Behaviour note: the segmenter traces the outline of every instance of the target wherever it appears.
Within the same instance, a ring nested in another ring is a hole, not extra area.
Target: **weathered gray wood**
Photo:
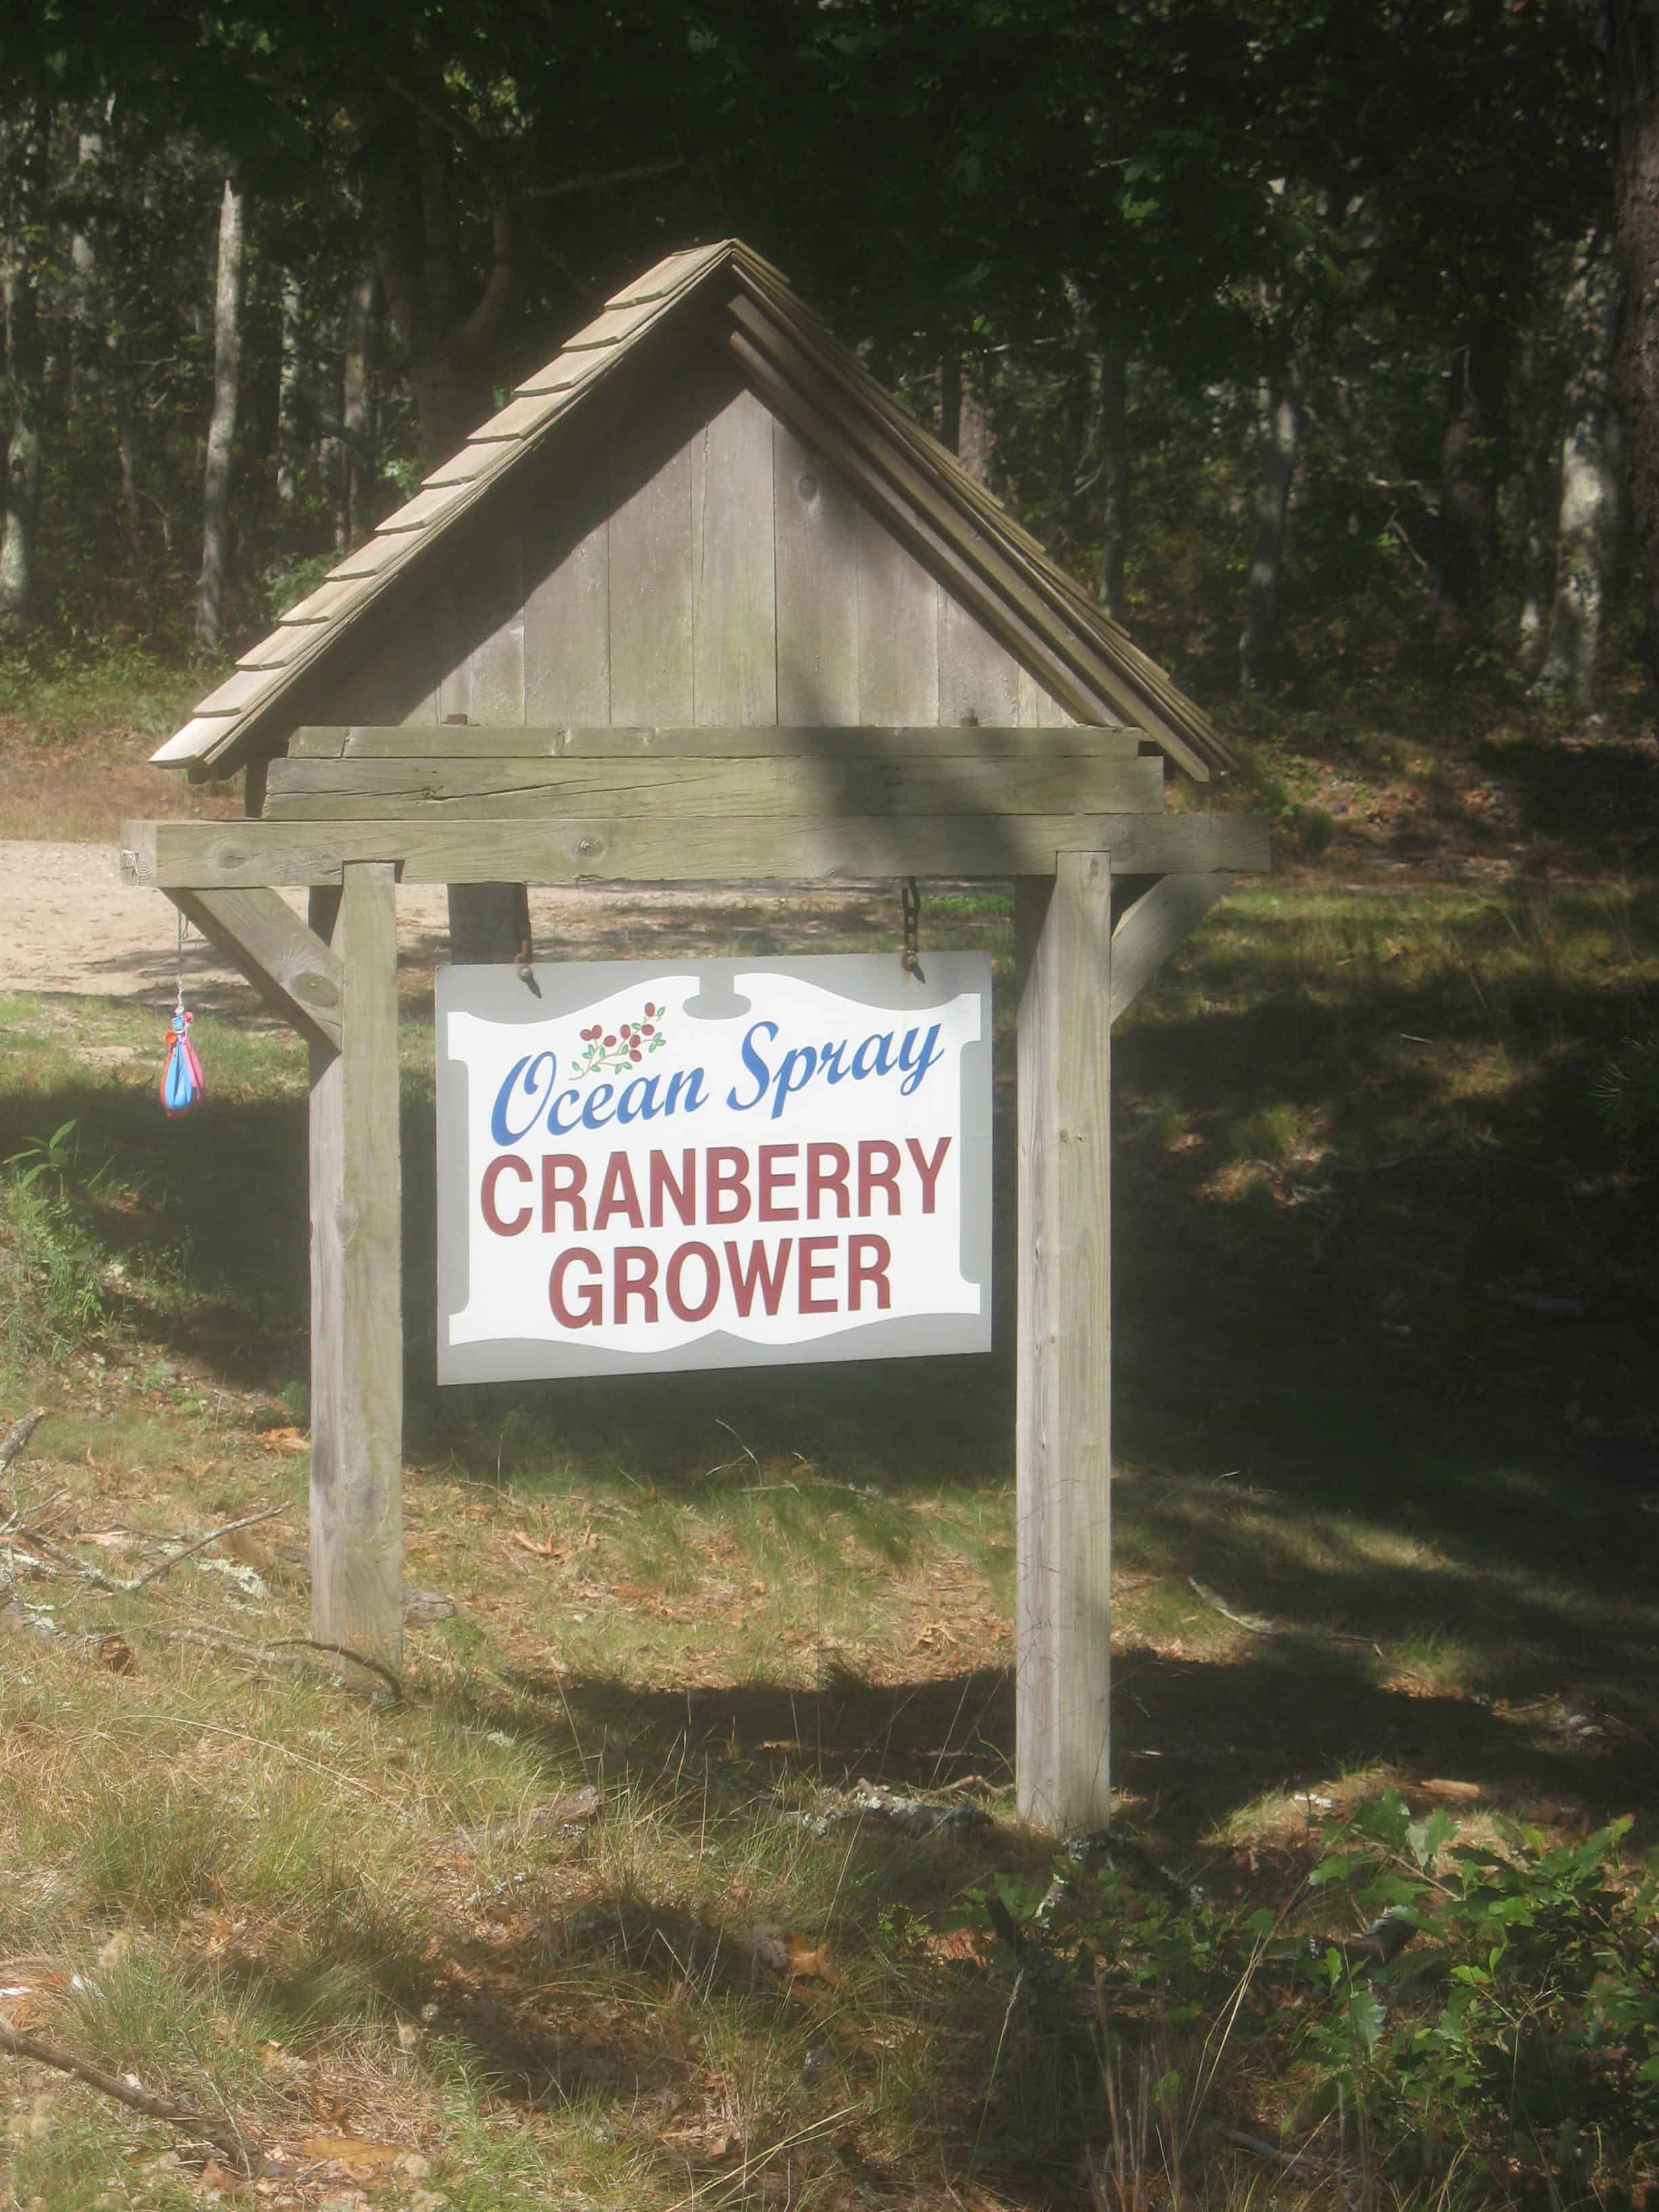
[[[1074,724],[1075,719],[1058,699],[1024,666],[1018,669],[1019,722],[1022,727],[1065,728]]]
[[[858,574],[859,720],[865,723],[927,724],[939,722],[938,583],[874,514],[860,506],[857,523]]]
[[[544,519],[526,518],[525,549],[524,672],[525,720],[535,723],[607,724],[611,714],[608,477],[600,470],[550,505]]]
[[[771,415],[758,398],[739,383],[723,404],[717,405],[692,448],[692,606],[694,720],[698,725],[771,724],[776,720],[776,641]]]
[[[439,694],[441,678],[445,600],[442,587],[434,586],[413,597],[402,611],[364,624],[362,646],[345,668],[330,678],[326,691],[327,710],[344,723],[436,725],[441,720]]]
[[[508,528],[489,537],[471,539],[448,576],[443,610],[443,670],[439,696],[439,720],[464,714],[470,722],[508,725],[525,721],[524,593],[521,537]]]
[[[968,759],[1043,755],[1133,757],[1146,741],[1133,729],[1067,724],[1052,727],[945,727],[927,726],[745,727],[653,727],[546,726],[456,729],[358,725],[301,727],[289,747],[289,759],[389,758],[401,759],[628,758],[641,755],[678,757],[889,757],[905,762],[921,756]]]
[[[522,881],[544,884],[698,880],[860,881],[885,876],[991,877],[1048,872],[1059,851],[1107,852],[1114,873],[1261,870],[1268,862],[1266,826],[1244,817],[1115,816],[860,817],[799,823],[772,817],[670,819],[613,817],[577,820],[422,823],[403,820],[306,823],[127,823],[123,829],[122,868],[126,881],[185,889],[338,883],[343,862],[374,859],[397,862],[404,882]]]
[[[1220,871],[1202,874],[1165,874],[1128,908],[1119,919],[1113,934],[1109,1018],[1115,1022],[1161,968],[1181,941],[1194,929],[1235,880],[1232,872]]]
[[[941,724],[1007,726],[1019,723],[1019,668],[1010,651],[948,592],[940,592],[939,605],[939,719]]]
[[[398,1666],[402,1626],[401,1470],[403,1370],[401,1288],[401,1197],[393,868],[375,860],[345,866],[333,948],[346,976],[341,1049],[313,1054],[310,1118],[312,1241],[312,1431],[310,1534],[313,1635]]]
[[[274,890],[181,891],[171,895],[187,920],[247,979],[264,1002],[311,1043],[332,1051],[340,1044],[343,976],[340,963],[327,945],[299,920]]]
[[[611,715],[626,724],[695,724],[692,568],[691,453],[702,423],[682,422],[684,402],[671,414],[684,441],[661,456],[662,423],[655,421],[634,428],[613,460],[622,495],[611,514],[608,536]]]
[[[1161,760],[1032,754],[1004,759],[777,758],[647,758],[624,762],[567,759],[526,762],[347,760],[274,762],[263,819],[276,820],[372,818],[392,814],[404,819],[537,818],[574,815],[811,815],[1115,813],[1157,811],[1163,802]]]
[[[1109,1818],[1110,1456],[1109,1109],[1110,871],[1101,856],[1065,853],[1051,881],[1020,882],[1016,895],[1021,971],[1018,1016],[1019,1261],[1018,1289],[1016,1696],[1018,1801],[1022,1816],[1059,1834],[1105,1828]]]
[[[790,726],[853,725],[860,720],[858,611],[858,508],[843,483],[824,461],[773,417],[773,433],[778,723]]]

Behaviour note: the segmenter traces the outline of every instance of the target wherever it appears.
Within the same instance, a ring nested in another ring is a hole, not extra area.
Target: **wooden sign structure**
[[[808,313],[760,257],[729,240],[672,256],[626,289],[260,644],[154,757],[201,778],[246,769],[247,821],[125,824],[121,861],[129,880],[157,884],[312,1045],[312,1547],[314,1633],[397,1663],[401,1634],[402,1322],[394,902],[397,883],[575,884],[1014,878],[1018,954],[1018,1784],[1022,1814],[1058,1832],[1104,1827],[1109,1814],[1110,1024],[1239,872],[1268,865],[1266,827],[1243,816],[1163,811],[1165,762],[1203,782],[1231,757],[1205,717]],[[309,887],[303,924],[276,887]]]

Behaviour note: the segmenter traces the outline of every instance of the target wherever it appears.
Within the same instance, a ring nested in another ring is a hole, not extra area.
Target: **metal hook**
[[[919,933],[921,902],[917,879],[912,876],[900,879],[903,944],[899,960],[902,969],[920,981],[926,981],[919,955]]]

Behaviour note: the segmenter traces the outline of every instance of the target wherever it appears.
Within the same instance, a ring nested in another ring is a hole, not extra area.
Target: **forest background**
[[[41,672],[119,657],[126,674],[215,655],[269,624],[633,270],[684,243],[735,233],[772,258],[823,315],[1206,702],[1254,690],[1296,705],[1429,672],[1486,675],[1586,708],[1603,651],[1617,690],[1640,621],[1607,641],[1648,519],[1641,368],[1613,406],[1613,352],[1640,353],[1653,11],[1565,0],[1389,0],[1364,9],[1298,0],[878,0],[581,9],[514,0],[439,6],[153,3],[21,8],[0,35],[0,279],[6,309],[0,686],[22,697]]]

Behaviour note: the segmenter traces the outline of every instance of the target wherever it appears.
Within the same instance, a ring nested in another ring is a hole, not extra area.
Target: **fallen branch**
[[[133,2081],[115,2077],[73,2053],[15,2029],[0,2020],[0,2051],[32,2060],[79,2080],[135,2112],[165,2123],[211,2145],[233,2162],[239,2174],[252,2178],[262,2163],[242,2131],[234,2123],[197,2113],[167,2098],[144,2090]]]
[[[19,1456],[40,1422],[46,1416],[44,1410],[38,1410],[14,1422],[0,1439],[0,1476],[8,1472],[14,1460]]]
[[[129,1582],[121,1582],[116,1586],[130,1595],[140,1591],[183,1560],[204,1549],[224,1536],[281,1516],[289,1509],[286,1501],[220,1527],[169,1556],[142,1576]]]
[[[388,1666],[378,1660],[337,1643],[304,1637],[289,1637],[269,1641],[261,1647],[268,1650],[292,1648],[309,1649],[342,1657],[377,1675],[386,1682],[397,1702],[404,1702],[405,1694],[402,1678]]]

